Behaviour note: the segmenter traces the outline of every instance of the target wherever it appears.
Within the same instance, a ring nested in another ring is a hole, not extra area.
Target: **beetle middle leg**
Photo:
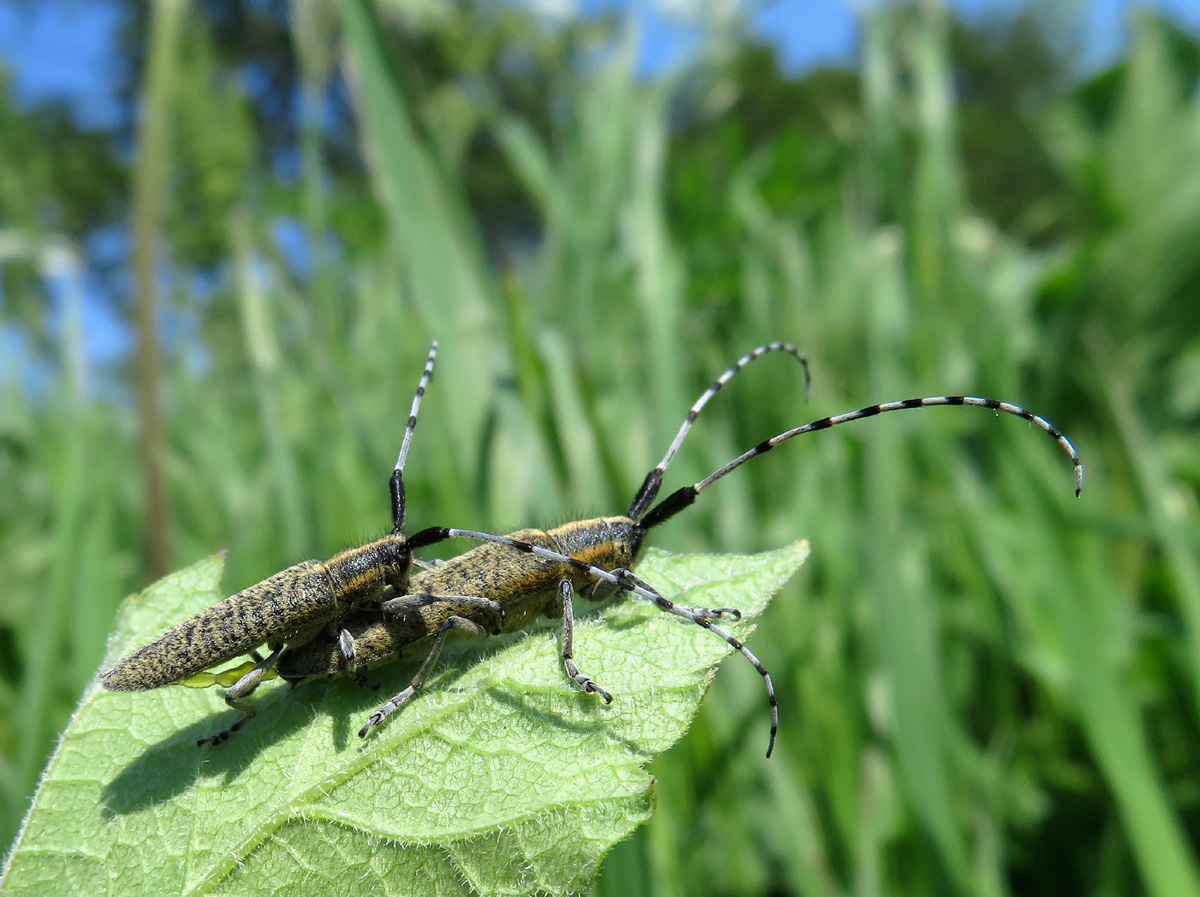
[[[490,634],[496,635],[501,632],[504,620],[504,609],[498,602],[477,596],[459,595],[434,595],[422,593],[399,595],[382,602],[379,607],[385,614],[400,615],[410,610],[436,603],[450,602],[456,605],[475,607],[491,612],[496,618]],[[338,622],[330,623],[330,634],[336,634],[345,672],[359,684],[373,689],[377,688],[357,671],[357,654],[354,638],[350,631]]]
[[[503,607],[499,602],[484,597],[469,595],[434,595],[426,593],[411,593],[382,602],[380,608],[384,613],[395,615],[402,614],[409,610],[436,603],[449,603],[453,605],[473,607],[488,611],[495,615],[495,624],[491,631],[491,635],[498,635],[502,630],[505,615]]]
[[[422,686],[435,665],[450,632],[456,631],[463,637],[475,640],[484,640],[489,634],[485,628],[470,620],[453,614],[446,618],[440,627],[428,655],[409,685],[371,715],[358,734],[365,738],[371,729],[379,724],[410,700]]]

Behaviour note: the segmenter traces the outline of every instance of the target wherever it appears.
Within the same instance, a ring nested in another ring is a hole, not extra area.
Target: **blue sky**
[[[17,97],[24,103],[36,103],[50,98],[69,101],[83,124],[101,126],[114,120],[117,109],[114,92],[118,77],[115,37],[120,23],[118,7],[103,0],[42,0],[36,3],[0,0],[0,62],[15,76]],[[868,0],[777,0],[758,4],[761,11],[755,17],[756,31],[777,44],[790,70],[801,71],[821,63],[854,59],[858,11],[870,4]],[[632,0],[537,0],[531,4],[547,10],[634,8],[643,11],[643,65],[648,71],[666,67],[688,51],[691,41],[687,24],[658,10],[690,6],[685,0],[655,3],[637,3]],[[1058,0],[1055,7],[1073,12],[1082,32],[1088,65],[1101,65],[1122,47],[1132,0]],[[1156,0],[1150,4],[1194,28],[1200,28],[1200,0]],[[1019,0],[951,0],[952,7],[969,16],[979,16],[1020,6]]]
[[[101,128],[112,124],[119,114],[115,93],[121,76],[117,45],[121,8],[106,0],[0,0],[0,67],[13,79],[16,98],[23,106],[56,100],[68,102],[81,125]],[[776,44],[789,71],[799,72],[829,62],[852,63],[856,52],[858,15],[875,0],[758,0],[753,24],[758,33]],[[684,58],[695,44],[695,32],[682,18],[661,12],[706,4],[718,7],[732,0],[660,0],[656,3],[633,0],[525,0],[549,16],[609,9],[635,9],[641,17],[642,69],[648,72],[666,69]],[[1128,0],[1040,0],[1079,25],[1084,68],[1100,67],[1122,49],[1132,7],[1147,4],[1162,10],[1193,30],[1200,30],[1200,0],[1157,0],[1139,5]],[[132,340],[125,322],[116,318],[111,305],[94,294],[85,281],[74,285],[84,297],[81,309],[90,363],[109,361],[126,353]],[[21,334],[0,325],[0,380],[12,375],[13,365],[28,379],[32,374]],[[1017,8],[1020,0],[949,0],[951,7],[970,18]],[[62,304],[54,301],[48,313],[51,326],[59,328]]]

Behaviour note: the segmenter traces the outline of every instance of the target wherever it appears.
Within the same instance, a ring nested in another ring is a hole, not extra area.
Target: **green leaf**
[[[354,734],[366,715],[413,675],[412,662],[384,669],[378,695],[344,680],[298,686],[266,685],[253,696],[260,714],[225,745],[203,750],[194,743],[228,724],[232,715],[213,690],[172,687],[144,693],[109,693],[93,681],[50,762],[0,885],[3,894],[242,894],[270,889],[276,894],[521,894],[587,891],[604,854],[652,813],[655,782],[643,767],[684,734],[728,645],[710,633],[642,603],[623,601],[583,615],[576,629],[576,661],[615,697],[610,706],[568,684],[560,668],[554,627],[461,648],[441,665],[422,693],[365,742]],[[729,629],[745,639],[753,619],[808,555],[804,542],[756,556],[674,556],[651,550],[638,573],[669,596],[695,606],[737,606],[746,615]],[[104,665],[196,610],[219,600],[222,560],[218,555],[169,577],[124,603]],[[764,697],[760,734],[765,748],[769,725]]]

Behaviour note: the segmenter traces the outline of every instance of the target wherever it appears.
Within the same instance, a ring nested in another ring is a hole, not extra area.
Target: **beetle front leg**
[[[570,580],[563,580],[559,586],[559,601],[562,610],[563,630],[561,657],[565,673],[587,693],[596,693],[609,705],[613,700],[611,694],[596,684],[592,679],[581,672],[573,659],[573,587]]]
[[[622,581],[639,587],[656,595],[655,600],[659,607],[674,613],[684,612],[684,616],[718,619],[728,617],[735,621],[740,620],[741,612],[735,608],[730,607],[714,608],[695,607],[676,604],[664,598],[644,580],[637,576],[630,570],[625,567],[610,571]]]

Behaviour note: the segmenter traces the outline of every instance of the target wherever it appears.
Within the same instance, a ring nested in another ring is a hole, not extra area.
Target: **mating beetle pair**
[[[933,396],[874,405],[800,426],[764,441],[693,485],[682,487],[656,503],[664,474],[702,408],[740,370],[769,351],[786,351],[801,363],[808,387],[808,361],[790,344],[770,343],[742,357],[696,400],[662,461],[647,475],[625,515],[578,521],[547,531],[524,529],[505,536],[434,526],[405,539],[404,465],[422,395],[431,377],[438,345],[434,343],[414,398],[402,448],[390,481],[394,531],[378,540],[344,552],[324,563],[306,560],[211,607],[136,650],[103,675],[102,683],[111,690],[142,690],[200,678],[203,671],[248,653],[255,662],[237,668],[225,701],[244,714],[233,726],[199,743],[220,743],[256,712],[243,701],[264,679],[277,675],[291,682],[342,674],[359,675],[357,669],[424,652],[426,657],[409,685],[374,713],[360,731],[362,737],[407,702],[422,686],[449,637],[477,638],[524,629],[540,616],[562,616],[561,656],[565,672],[579,687],[611,703],[613,697],[578,668],[573,659],[573,597],[577,592],[589,600],[604,600],[624,591],[710,630],[749,660],[764,680],[771,711],[770,757],[778,728],[778,708],[770,675],[748,647],[712,621],[739,615],[735,608],[693,608],[674,603],[633,574],[647,532],[691,505],[701,491],[751,459],[796,436],[887,412],[938,405],[974,405],[1022,417],[1053,437],[1074,463],[1076,495],[1082,486],[1082,464],[1071,442],[1045,419],[1008,402],[969,396]],[[412,574],[412,550],[458,536],[485,541],[483,545]],[[228,682],[231,672],[201,679]],[[256,650],[265,644],[270,654],[264,659]]]

